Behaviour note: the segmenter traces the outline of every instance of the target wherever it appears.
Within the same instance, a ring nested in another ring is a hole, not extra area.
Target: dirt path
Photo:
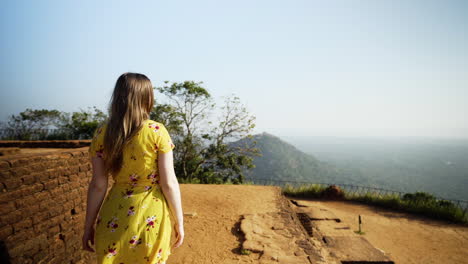
[[[362,221],[362,228],[368,241],[376,247],[381,249],[389,254],[396,263],[409,264],[459,264],[468,263],[468,227],[458,225],[403,213],[396,212],[372,206],[349,202],[327,201],[311,201],[311,205],[315,204],[325,207],[347,224],[354,230],[358,230],[358,215],[361,215]]]
[[[196,217],[184,216],[186,238],[184,244],[179,248],[175,249],[169,259],[167,264],[183,264],[238,263],[257,263],[255,255],[240,255],[240,237],[242,237],[239,227],[240,218],[242,214],[275,212],[279,211],[277,200],[280,194],[278,188],[265,186],[214,185],[190,184],[180,184],[184,213],[197,212]]]
[[[248,214],[258,214],[271,212],[280,213],[279,199],[280,195],[278,187],[266,186],[256,186],[181,184],[181,190],[184,213],[196,212],[195,216],[185,216],[185,228],[186,236],[185,243],[179,248],[174,250],[168,261],[169,264],[252,263],[259,263],[258,254],[240,255],[241,240],[243,236],[239,229],[241,215]],[[385,251],[397,264],[459,264],[468,263],[468,227],[392,211],[372,206],[349,202],[325,201],[308,201],[327,208],[350,226],[352,230],[358,230],[358,214],[362,216],[364,236],[372,245]]]

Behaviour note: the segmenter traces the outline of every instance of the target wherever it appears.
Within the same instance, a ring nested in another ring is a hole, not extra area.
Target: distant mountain
[[[316,182],[334,182],[339,179],[339,171],[333,166],[325,162],[320,161],[313,156],[305,153],[299,150],[294,146],[271,134],[265,132],[260,134],[254,135],[252,139],[243,139],[233,143],[233,145],[248,143],[243,141],[253,140],[257,142],[256,146],[263,155],[254,159],[255,168],[247,172],[246,176],[252,178],[266,178],[274,180],[293,181]]]

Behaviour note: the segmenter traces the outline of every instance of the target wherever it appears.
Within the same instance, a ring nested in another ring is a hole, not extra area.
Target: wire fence
[[[246,181],[249,181],[256,185],[267,185],[284,187],[287,185],[294,187],[296,187],[313,184],[325,188],[331,185],[334,185],[339,187],[347,193],[351,197],[362,196],[367,194],[371,194],[375,196],[383,198],[385,196],[389,196],[391,195],[398,196],[401,200],[407,192],[393,190],[374,187],[348,184],[317,182],[291,181],[278,180],[265,178],[245,178]],[[467,212],[468,214],[468,201],[464,200],[450,199],[434,196],[436,199],[441,200],[448,201],[463,211],[463,218]]]

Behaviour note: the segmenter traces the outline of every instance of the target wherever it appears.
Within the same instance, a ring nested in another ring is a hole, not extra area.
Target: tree
[[[204,169],[204,173],[210,176],[216,181],[226,182],[230,180],[234,183],[244,183],[244,170],[254,168],[253,157],[259,154],[259,150],[255,146],[255,141],[250,140],[238,141],[246,137],[252,138],[251,132],[255,125],[255,117],[250,115],[246,108],[241,103],[239,97],[232,95],[225,98],[224,104],[221,108],[222,114],[218,122],[213,128],[211,135],[205,135],[205,138],[212,140],[207,149],[203,152],[205,160]],[[207,183],[212,180],[208,181],[206,177],[201,180]]]
[[[93,110],[89,109],[71,113],[62,112],[57,110],[51,110],[43,109],[39,110],[27,109],[18,115],[11,115],[6,123],[2,123],[3,134],[5,139],[28,140],[36,139],[40,140],[65,139],[88,139],[92,138],[93,133],[100,123],[104,121],[107,117],[103,112],[95,107],[93,107]]]
[[[58,126],[61,121],[61,112],[57,110],[46,110],[48,109],[35,110],[28,108],[24,111],[19,113],[19,115],[10,115],[6,123],[2,123],[2,128],[10,139],[23,140],[29,140],[33,139],[35,135],[39,137],[43,137],[47,134],[47,130],[52,126]]]
[[[160,93],[165,96],[168,102],[157,106],[151,114],[155,119],[165,123],[173,135],[174,144],[179,147],[174,151],[175,161],[175,173],[185,180],[191,181],[195,178],[200,177],[200,166],[203,162],[203,156],[200,154],[204,147],[202,139],[199,135],[202,121],[206,118],[207,114],[214,106],[211,96],[208,91],[201,86],[202,82],[187,81],[180,83],[174,83],[169,86],[167,80],[164,86],[154,88]]]
[[[94,132],[101,123],[107,119],[107,115],[103,112],[94,106],[92,109],[85,110],[81,109],[79,112],[67,113],[62,114],[62,124],[60,128],[64,129],[70,133],[72,139],[88,139],[92,138]]]
[[[218,122],[213,123],[209,120],[216,105],[210,93],[202,86],[203,82],[186,81],[181,83],[173,83],[169,86],[167,80],[164,86],[154,88],[168,99],[166,103],[157,104],[151,114],[151,118],[164,123],[170,131],[175,145],[178,146],[174,150],[176,175],[184,182],[221,183],[231,182],[236,183],[243,183],[243,169],[253,168],[253,160],[251,156],[259,151],[252,146],[232,146],[228,141],[248,137],[254,126],[255,117],[251,116],[241,104],[238,97],[232,96],[226,98]]]

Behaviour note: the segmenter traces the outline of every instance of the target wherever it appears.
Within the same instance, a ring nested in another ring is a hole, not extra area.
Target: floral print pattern
[[[135,138],[124,148],[122,170],[116,175],[112,175],[114,183],[102,205],[97,218],[95,236],[96,255],[98,264],[112,264],[116,263],[125,264],[141,263],[154,264],[165,264],[171,252],[170,247],[171,231],[172,227],[168,205],[160,186],[160,181],[157,164],[158,153],[167,153],[175,147],[165,126],[153,120],[146,120],[146,125],[137,133]],[[95,130],[89,151],[89,157],[105,158],[104,137],[107,123]]]
[[[147,176],[148,177],[146,178],[151,180],[151,184],[159,184],[158,174],[157,174],[154,172],[153,172]]]
[[[156,124],[149,124],[149,128],[153,130],[153,132],[157,132],[159,130],[160,126]]]
[[[133,175],[130,175],[130,180],[131,184],[133,187],[137,185],[137,183],[139,176],[135,174],[131,174]]]
[[[123,196],[123,198],[127,199],[133,196],[133,190],[131,189],[126,189],[125,192],[122,192]]]
[[[115,217],[113,217],[108,221],[107,226],[107,227],[111,229],[110,231],[112,232],[116,232],[115,231],[118,227],[118,222],[117,224],[118,218],[114,216]]]
[[[112,246],[108,246],[107,250],[103,251],[107,254],[106,257],[109,258],[115,256],[117,253],[116,247],[114,247],[116,243],[112,243]]]
[[[130,206],[127,213],[127,216],[135,215],[135,211],[134,206]]]
[[[129,242],[130,244],[130,248],[134,248],[138,245],[142,243],[142,239],[137,237],[135,234]]]
[[[156,216],[154,215],[150,217],[147,217],[146,222],[147,222],[146,227],[147,227],[146,231],[148,231],[151,229],[149,228],[154,228],[156,220]]]

